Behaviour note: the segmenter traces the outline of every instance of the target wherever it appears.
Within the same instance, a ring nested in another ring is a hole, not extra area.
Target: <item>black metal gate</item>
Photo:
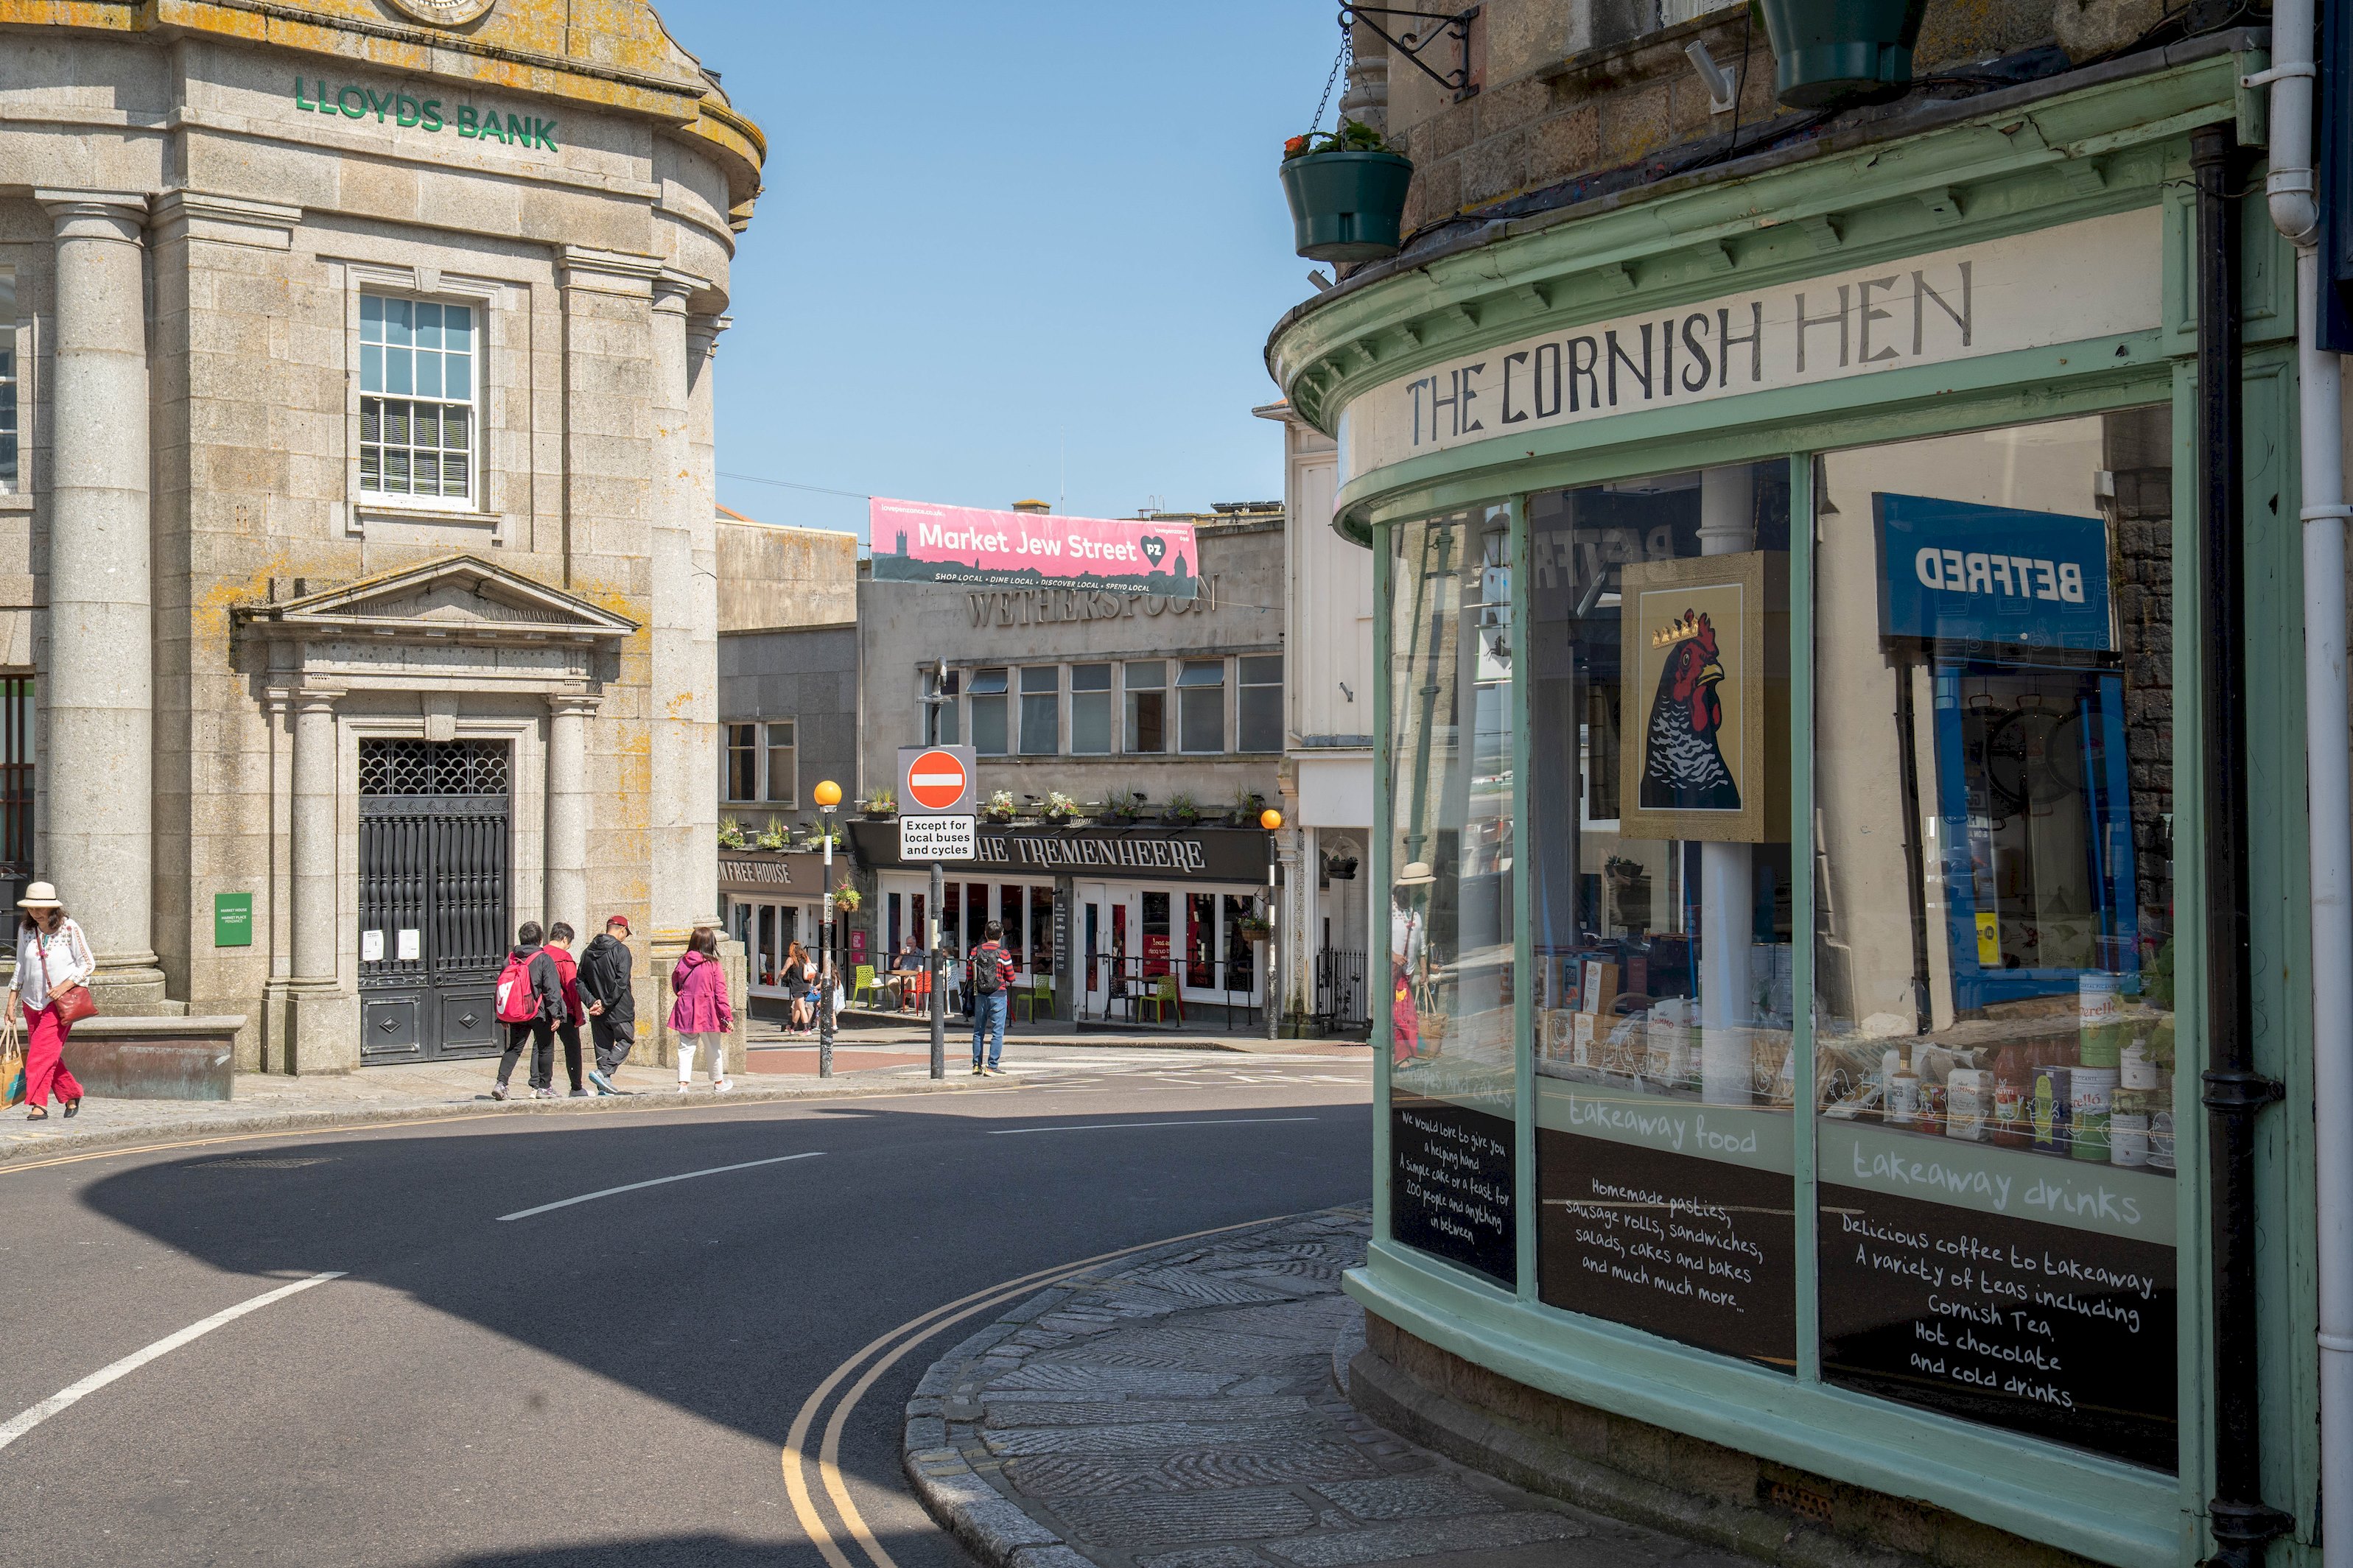
[[[372,1062],[485,1055],[501,1047],[493,994],[508,936],[509,748],[502,741],[364,740],[361,745],[360,921],[363,1058]]]

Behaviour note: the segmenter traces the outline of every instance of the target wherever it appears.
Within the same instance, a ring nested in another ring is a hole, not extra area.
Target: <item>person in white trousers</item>
[[[682,1093],[691,1087],[694,1057],[706,1052],[712,1089],[723,1093],[733,1087],[724,1073],[725,1037],[733,1031],[734,1020],[724,970],[717,956],[717,936],[709,927],[696,927],[671,976],[674,998],[669,1025],[679,1038],[678,1060],[679,1088]]]

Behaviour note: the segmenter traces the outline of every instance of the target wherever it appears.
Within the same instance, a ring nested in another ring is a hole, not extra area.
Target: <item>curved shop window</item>
[[[1388,593],[1389,1237],[1549,1308],[1525,1329],[1600,1322],[1741,1363],[1895,1433],[1919,1411],[2165,1474],[2179,1463],[2176,1245],[2174,995],[2171,419],[2158,406],[1589,485],[1381,529]]]

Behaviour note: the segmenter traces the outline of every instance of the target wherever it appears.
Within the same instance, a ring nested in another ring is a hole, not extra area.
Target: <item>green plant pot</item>
[[[1777,60],[1777,100],[1794,108],[1824,108],[1883,100],[1902,96],[1912,81],[1912,58],[1925,13],[1926,0],[1756,0]]]
[[[1401,246],[1400,226],[1413,165],[1409,159],[1389,152],[1339,151],[1303,154],[1282,162],[1280,174],[1294,223],[1297,255],[1317,260],[1345,262],[1371,260],[1396,254]]]

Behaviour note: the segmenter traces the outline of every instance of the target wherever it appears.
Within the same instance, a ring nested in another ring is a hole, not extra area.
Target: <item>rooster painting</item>
[[[1737,783],[1717,743],[1724,712],[1716,688],[1725,678],[1714,627],[1706,615],[1686,611],[1656,638],[1670,645],[1648,721],[1639,802],[1646,809],[1739,812],[1743,804]]]

